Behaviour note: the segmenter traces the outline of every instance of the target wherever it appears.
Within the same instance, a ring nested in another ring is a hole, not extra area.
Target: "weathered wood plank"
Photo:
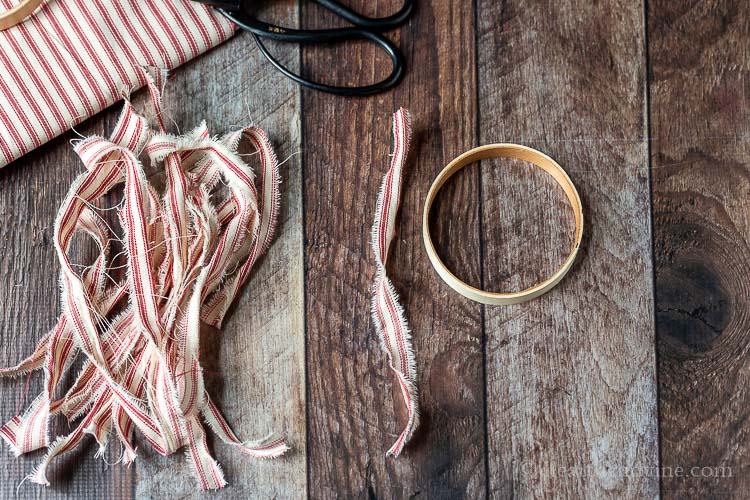
[[[393,34],[410,62],[406,78],[396,90],[370,99],[347,99],[303,91],[304,114],[306,238],[309,440],[309,489],[311,498],[475,498],[485,495],[483,395],[480,307],[465,302],[440,284],[421,246],[421,208],[431,181],[449,159],[475,143],[476,107],[474,76],[474,14],[471,2],[439,0],[417,3],[417,11],[409,24]],[[370,321],[370,293],[375,267],[369,239],[379,185],[388,165],[391,145],[390,114],[401,105],[412,110],[415,147],[406,168],[402,210],[389,266],[393,281],[400,292],[413,330],[423,417],[422,430],[400,459],[386,459],[384,455],[403,427],[406,413]],[[331,81],[352,83],[386,73],[385,65],[376,64],[374,50],[349,46],[303,49],[303,67]],[[445,250],[448,239],[461,242],[459,253],[451,252],[458,272],[479,278],[478,210],[466,209],[459,220],[447,217],[457,212],[443,203],[436,210],[435,231],[439,249]],[[372,16],[392,13],[402,4],[398,1],[372,2],[358,0],[346,4]],[[303,5],[302,22],[307,28],[337,25],[334,19],[309,3]],[[476,176],[463,176],[451,187],[462,196],[477,192]]]
[[[292,157],[282,168],[282,213],[278,235],[268,254],[261,261],[222,332],[206,332],[203,348],[207,385],[235,431],[244,439],[259,438],[274,430],[287,434],[293,452],[281,460],[253,461],[216,441],[214,449],[231,486],[218,495],[226,497],[302,498],[306,491],[306,459],[301,180],[299,156]],[[58,310],[57,267],[51,240],[53,218],[70,184],[81,168],[67,142],[76,135],[69,134],[0,172],[0,212],[3,218],[0,235],[4,251],[0,256],[0,283],[2,364],[11,364],[34,346],[34,340],[50,327]],[[241,35],[175,72],[166,90],[165,111],[184,132],[205,119],[216,134],[255,122],[268,132],[281,160],[300,150],[299,89],[269,68],[248,36]],[[55,484],[46,490],[26,483],[26,493],[43,497],[71,496],[77,498],[153,498],[198,496],[197,485],[182,454],[166,458],[158,457],[141,439],[139,446],[140,455],[135,467],[109,466],[93,458],[94,446],[73,452],[49,473]],[[0,496],[8,498],[40,457],[14,459],[6,449],[0,457]],[[3,381],[2,417],[12,417],[24,388],[24,381]],[[120,110],[119,105],[86,123],[80,130],[83,134],[108,134]],[[285,24],[296,24],[298,8],[293,0],[275,4],[271,14]],[[293,67],[298,64],[298,49],[287,47],[282,59]],[[143,91],[135,97],[140,109],[149,109]],[[118,451],[114,447],[107,461],[115,462]],[[34,395],[40,383],[33,384],[29,394]]]
[[[204,332],[202,351],[207,387],[241,439],[257,439],[275,431],[286,435],[292,450],[285,458],[263,461],[249,459],[215,439],[213,448],[231,486],[211,496],[218,498],[303,498],[306,493],[305,363],[304,357],[302,199],[300,156],[296,155],[281,167],[282,181],[281,217],[277,236],[268,254],[260,261],[221,332]],[[205,119],[213,133],[222,133],[252,122],[267,130],[281,161],[300,151],[300,92],[295,85],[270,67],[257,49],[251,36],[241,33],[225,44],[176,72],[167,89],[166,111],[184,131]],[[138,498],[201,497],[184,456],[161,458],[143,444],[144,458],[138,463],[136,493]],[[270,6],[259,14],[285,25],[296,26],[298,11],[295,1],[287,0]],[[299,49],[291,44],[279,52],[281,60],[293,69],[299,64]]]
[[[671,498],[745,497],[750,488],[747,470],[750,395],[748,293],[745,279],[750,273],[750,210],[747,205],[750,188],[750,94],[747,89],[750,81],[750,5],[744,1],[672,2],[654,0],[648,5],[651,72],[652,156],[657,331],[659,363],[660,425],[664,497]]]
[[[68,142],[78,136],[70,132],[0,170],[0,366],[12,366],[29,354],[37,342],[55,323],[60,313],[57,258],[53,244],[53,221],[73,179],[81,172],[82,167]],[[46,488],[27,482],[18,490],[22,498],[131,498],[134,472],[124,467],[108,467],[103,460],[94,459],[97,447],[92,439],[80,448],[57,459],[50,467],[48,477],[54,486]],[[19,484],[43,458],[43,450],[16,459],[3,441],[0,453],[0,498],[14,498]],[[15,379],[0,379],[0,416],[3,424],[16,414],[25,392],[27,377]],[[78,132],[86,135],[105,134],[115,125],[120,110],[111,109],[77,127]],[[23,410],[42,389],[43,375],[38,372],[33,375],[23,405]],[[66,433],[69,429],[63,418],[51,429],[57,434]],[[106,459],[112,463],[117,452],[113,451]],[[83,257],[84,248],[73,255]]]
[[[639,2],[543,2],[479,0],[478,74],[481,143],[520,142],[545,151],[567,169],[584,199],[584,244],[574,269],[555,290],[531,302],[513,307],[486,307],[489,487],[492,498],[557,496],[567,498],[652,498],[658,494],[657,422],[647,144],[642,140],[646,126],[646,67],[643,8]],[[573,229],[572,215],[561,189],[547,177],[518,164],[509,170],[487,162],[482,167],[484,246],[484,286],[492,290],[522,289],[549,274],[564,261]]]

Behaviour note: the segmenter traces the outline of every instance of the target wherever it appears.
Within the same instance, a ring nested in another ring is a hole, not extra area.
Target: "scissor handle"
[[[391,30],[405,23],[412,14],[413,6],[413,0],[405,0],[401,9],[396,13],[387,17],[375,18],[364,16],[340,3],[336,0],[312,0],[318,4],[354,25],[368,30],[382,32]]]
[[[380,34],[361,27],[314,30],[301,30],[282,27],[263,22],[248,15],[243,11],[235,12],[230,12],[223,9],[217,9],[225,16],[241,28],[251,33],[264,56],[283,74],[304,87],[333,94],[347,96],[368,96],[387,90],[395,86],[402,78],[404,74],[405,63],[402,53],[386,38]],[[329,85],[305,78],[293,72],[280,63],[270,52],[262,42],[261,37],[270,39],[304,44],[313,43],[331,43],[355,39],[363,39],[379,47],[390,57],[392,64],[392,70],[389,76],[379,82],[369,85],[353,87]],[[332,8],[336,2],[329,0],[315,0],[327,8]],[[349,15],[360,16],[356,23],[367,19],[341,6]],[[375,18],[370,22],[379,22]]]

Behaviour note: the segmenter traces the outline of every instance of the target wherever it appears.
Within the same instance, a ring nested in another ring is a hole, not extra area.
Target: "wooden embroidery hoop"
[[[528,301],[549,291],[565,276],[573,264],[582,240],[583,224],[582,204],[578,192],[566,172],[552,159],[543,153],[525,146],[507,143],[502,143],[478,147],[462,154],[446,166],[434,181],[429,191],[425,202],[423,216],[423,237],[427,253],[433,266],[442,279],[458,293],[474,301],[491,305],[509,305]],[[572,249],[562,266],[548,279],[522,291],[509,293],[489,292],[471,286],[463,282],[448,269],[437,254],[430,235],[429,224],[429,215],[434,199],[447,180],[464,167],[484,159],[496,157],[514,158],[529,162],[541,168],[551,175],[563,189],[573,209],[576,227]]]
[[[0,31],[5,30],[21,22],[31,15],[44,0],[22,0],[19,4],[9,10],[0,13]]]

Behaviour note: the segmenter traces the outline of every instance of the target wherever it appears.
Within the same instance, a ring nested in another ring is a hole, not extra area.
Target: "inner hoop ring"
[[[563,168],[547,155],[529,147],[508,143],[501,143],[477,147],[464,153],[449,163],[435,179],[429,191],[425,202],[423,214],[423,239],[428,256],[433,266],[441,278],[458,293],[474,301],[490,305],[510,305],[525,302],[546,293],[559,283],[570,269],[581,245],[583,229],[583,213],[580,197],[573,183]],[[498,157],[511,158],[527,161],[542,169],[552,176],[565,192],[574,212],[576,229],[572,248],[564,263],[551,277],[527,289],[517,292],[505,293],[484,291],[467,284],[454,275],[445,265],[437,254],[431,238],[429,226],[429,215],[433,202],[445,182],[460,170],[469,165],[485,159]]]

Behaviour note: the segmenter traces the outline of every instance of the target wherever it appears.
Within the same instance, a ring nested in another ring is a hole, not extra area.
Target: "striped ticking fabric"
[[[398,457],[418,426],[419,418],[416,382],[416,367],[408,324],[397,293],[386,272],[386,264],[391,241],[395,233],[395,224],[401,196],[403,172],[403,167],[408,155],[411,137],[410,118],[407,110],[401,107],[393,116],[394,150],[390,168],[384,177],[378,199],[375,220],[372,230],[372,245],[376,259],[377,272],[373,290],[371,313],[382,348],[387,354],[390,366],[399,384],[407,411],[408,419],[405,427],[386,455]]]
[[[148,83],[139,67],[150,66],[171,69],[180,65],[228,39],[234,33],[234,25],[205,6],[189,0],[47,0],[32,16],[20,24],[0,33],[0,167],[4,166],[123,98],[127,93]],[[7,11],[17,0],[0,0],[0,8]]]

